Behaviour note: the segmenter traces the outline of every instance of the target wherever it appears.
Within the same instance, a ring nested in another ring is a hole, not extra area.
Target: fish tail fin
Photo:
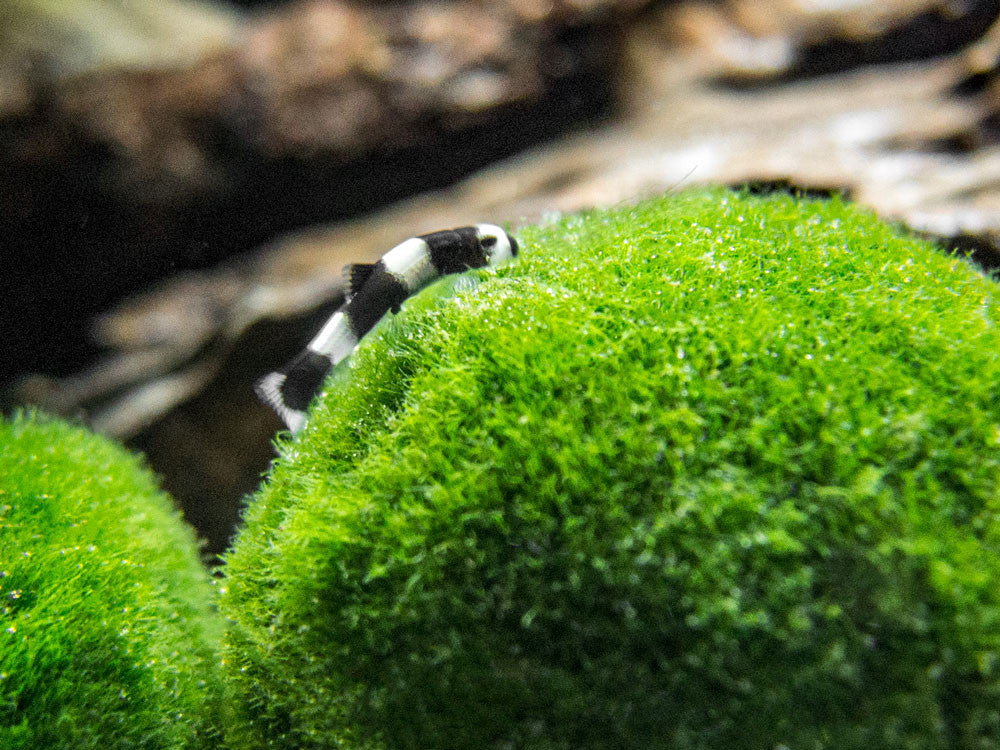
[[[276,412],[292,433],[296,433],[301,428],[305,421],[305,412],[288,407],[285,402],[283,391],[286,380],[286,373],[279,371],[268,374],[258,380],[254,386],[255,393],[261,401]]]
[[[320,391],[327,374],[333,366],[329,357],[307,348],[282,369],[264,376],[255,384],[255,391],[260,399],[276,411],[293,433],[297,432],[304,425],[309,404]]]

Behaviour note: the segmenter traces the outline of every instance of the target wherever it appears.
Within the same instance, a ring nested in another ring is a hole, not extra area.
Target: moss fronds
[[[996,286],[967,265],[841,201],[816,202],[708,191],[666,197],[631,207],[567,217],[517,233],[524,252],[516,262],[431,291],[381,327],[332,379],[300,440],[287,443],[270,480],[248,509],[245,527],[228,561],[228,679],[241,711],[245,744],[256,747],[569,748],[644,747],[974,748],[1000,744],[1000,356]]]
[[[0,747],[9,750],[94,750],[219,748],[219,642],[222,624],[214,610],[214,592],[198,559],[194,538],[140,460],[110,442],[64,422],[25,413],[0,424]]]

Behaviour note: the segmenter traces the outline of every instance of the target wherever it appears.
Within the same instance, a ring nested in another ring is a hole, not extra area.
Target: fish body
[[[501,228],[491,224],[479,224],[410,238],[392,248],[375,264],[354,264],[346,267],[349,284],[349,293],[346,303],[332,315],[304,350],[283,368],[260,379],[255,387],[258,396],[276,411],[293,433],[298,432],[305,424],[308,405],[320,390],[330,370],[354,351],[363,337],[390,311],[397,312],[405,300],[442,276],[463,272],[469,269],[497,265],[515,256],[518,249],[515,239]]]

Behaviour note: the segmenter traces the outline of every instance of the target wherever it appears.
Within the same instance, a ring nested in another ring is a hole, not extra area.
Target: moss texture
[[[62,422],[33,415],[20,415],[0,424],[0,746],[6,750],[85,750],[218,748],[220,619],[212,607],[214,592],[198,559],[194,538],[140,461],[109,441]]]
[[[403,314],[386,322],[332,378],[300,440],[284,443],[272,477],[247,510],[245,526],[227,563],[228,677],[242,717],[237,742],[250,747],[527,748],[895,748],[996,747],[1000,740],[1000,495],[1000,342],[995,285],[968,266],[840,201],[810,202],[709,191],[672,196],[621,209],[571,216],[519,231],[522,257],[497,271],[482,271],[413,300]]]

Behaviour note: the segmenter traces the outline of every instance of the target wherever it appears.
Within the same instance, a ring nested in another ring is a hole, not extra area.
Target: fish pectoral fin
[[[344,272],[348,283],[349,291],[349,295],[352,296],[358,292],[364,285],[370,277],[378,264],[356,263],[345,266]]]

